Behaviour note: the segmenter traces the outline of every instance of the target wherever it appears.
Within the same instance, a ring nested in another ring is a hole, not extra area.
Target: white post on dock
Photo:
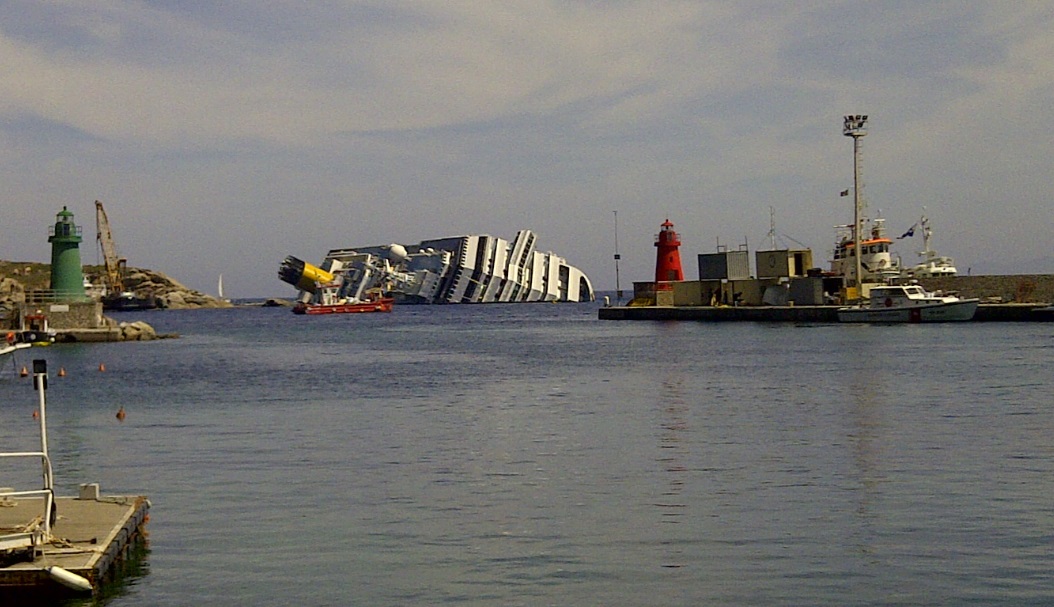
[[[48,452],[46,413],[47,367],[45,359],[33,359],[34,389],[38,392],[39,404],[39,416],[43,488],[47,493],[45,497],[44,531],[46,537],[50,539],[51,533],[52,513],[54,506],[53,479],[50,458]]]

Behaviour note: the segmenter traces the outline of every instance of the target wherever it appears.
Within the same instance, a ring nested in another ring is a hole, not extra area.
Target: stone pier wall
[[[96,300],[86,302],[56,303],[26,303],[18,304],[18,318],[24,318],[30,315],[44,315],[47,319],[49,328],[57,330],[72,329],[93,329],[104,328],[113,324],[107,322],[103,314],[102,304]]]
[[[918,279],[919,284],[929,291],[957,292],[963,298],[979,298],[984,303],[1054,303],[1054,274],[987,275]],[[673,283],[672,301],[657,303],[654,282],[634,282],[634,301],[644,305],[702,306],[709,305],[711,292],[716,289],[722,292],[743,292],[746,305],[760,305],[760,295],[764,290],[764,286],[771,283],[772,279],[726,282],[716,281],[686,281]],[[756,283],[756,287],[750,289],[748,283]]]
[[[984,275],[918,279],[919,284],[929,291],[956,291],[962,297],[978,297],[984,302],[999,303],[1054,303],[1054,274],[1034,274],[1030,275]]]

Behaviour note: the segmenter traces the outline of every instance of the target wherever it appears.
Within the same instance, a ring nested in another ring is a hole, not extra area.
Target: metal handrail
[[[45,543],[51,539],[52,510],[55,500],[53,485],[53,469],[49,456],[43,452],[0,452],[0,458],[29,457],[40,457],[43,467],[44,487],[40,489],[16,491],[0,491],[0,498],[15,497],[44,497],[42,521],[43,519],[43,536],[40,541]],[[0,534],[0,538],[6,537]]]
[[[51,527],[55,510],[53,470],[48,451],[46,417],[46,401],[45,394],[47,389],[46,364],[45,360],[34,360],[34,385],[39,395],[39,422],[41,449],[37,451],[7,452],[0,453],[0,458],[29,457],[34,458],[39,457],[42,465],[43,488],[36,490],[0,492],[0,497],[14,497],[39,495],[43,497],[42,532],[33,532],[5,535],[0,535],[0,545],[5,538],[9,540],[5,545],[37,548],[37,546],[51,541]]]
[[[36,303],[40,304],[53,303],[64,303],[71,302],[92,301],[94,298],[84,293],[73,293],[48,289],[33,289],[24,291],[25,303],[29,304]]]

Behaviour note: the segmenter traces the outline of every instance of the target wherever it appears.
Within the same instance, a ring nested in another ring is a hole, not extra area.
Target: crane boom
[[[95,200],[97,225],[97,239],[103,255],[105,271],[104,281],[108,292],[112,294],[119,294],[124,290],[122,277],[123,269],[122,260],[118,258],[109,223],[102,202]]]

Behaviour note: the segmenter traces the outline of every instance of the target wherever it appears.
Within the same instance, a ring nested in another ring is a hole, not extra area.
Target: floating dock
[[[80,497],[55,497],[55,522],[51,529],[51,542],[25,553],[23,557],[5,551],[0,547],[0,597],[15,595],[35,598],[55,595],[97,593],[102,586],[111,581],[134,550],[145,542],[145,525],[148,519],[149,501],[145,496],[98,496],[98,484],[82,485]],[[8,497],[0,501],[0,532],[14,533],[31,528],[38,523],[43,507],[43,498],[24,498]],[[62,584],[61,577],[63,570],[88,581],[90,589],[75,590]]]
[[[813,323],[838,323],[837,312],[840,306],[619,306],[599,308],[598,315],[599,320],[686,320],[719,322],[732,321]],[[971,322],[1054,322],[1054,314],[1047,303],[1024,304],[1011,303],[1007,304],[981,304]]]
[[[145,496],[101,496],[98,483],[82,483],[77,498],[56,496],[52,464],[48,449],[46,392],[47,388],[47,362],[43,359],[33,359],[34,388],[39,400],[34,417],[38,420],[40,448],[32,451],[0,452],[0,461],[16,463],[20,461],[40,461],[42,488],[18,489],[0,486],[0,600],[0,604],[8,605],[12,598],[39,601],[70,594],[91,596],[98,594],[104,584],[116,578],[131,556],[140,554],[137,548],[145,545],[145,530],[150,504]]]

